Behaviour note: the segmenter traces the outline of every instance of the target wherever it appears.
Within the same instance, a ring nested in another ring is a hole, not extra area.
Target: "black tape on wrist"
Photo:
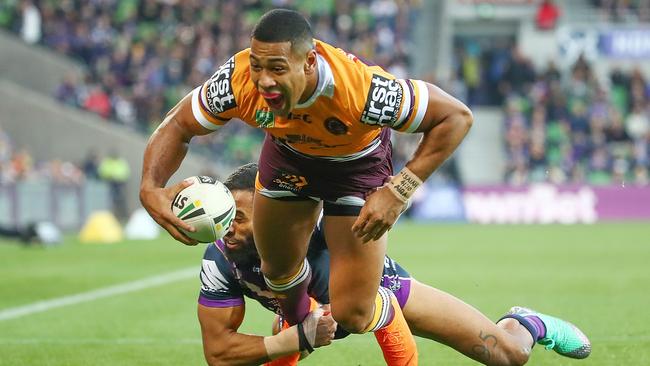
[[[299,344],[299,349],[301,352],[306,350],[307,352],[311,353],[315,350],[314,349],[309,342],[304,332],[304,328],[302,323],[298,323],[297,325]]]

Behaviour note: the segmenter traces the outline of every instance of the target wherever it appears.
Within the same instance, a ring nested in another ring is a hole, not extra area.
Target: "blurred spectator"
[[[25,43],[34,44],[39,42],[41,38],[41,15],[39,10],[31,0],[22,0],[20,5],[22,13],[22,18],[20,34]]]
[[[107,120],[110,117],[111,113],[111,107],[110,100],[108,94],[104,91],[102,86],[98,85],[90,86],[90,90],[88,95],[84,102],[84,107],[88,110],[96,113]]]
[[[479,58],[479,49],[477,45],[471,45],[461,52],[461,76],[467,89],[467,104],[471,106],[478,102],[478,94],[481,81],[481,73],[482,75],[481,64]]]
[[[56,88],[54,95],[57,100],[62,103],[71,106],[77,107],[81,105],[79,92],[77,76],[72,73],[67,75],[61,84]]]
[[[106,157],[101,160],[99,167],[99,177],[110,185],[111,198],[113,203],[114,213],[118,219],[124,220],[128,217],[126,197],[126,184],[130,176],[130,168],[128,162],[115,151],[111,151]]]
[[[12,155],[12,145],[8,135],[4,132],[0,125],[0,184],[9,181],[10,160]]]
[[[32,173],[34,166],[34,162],[32,156],[26,149],[22,149],[18,151],[14,151],[11,160],[10,165],[13,176],[13,180],[19,181],[28,179]]]
[[[87,179],[92,179],[96,180],[99,179],[99,165],[101,161],[99,158],[99,156],[95,150],[90,150],[86,155],[82,163],[82,170],[84,174]]]
[[[535,72],[530,59],[523,55],[523,54],[518,47],[513,45],[510,50],[511,54],[509,62],[504,72],[501,86],[503,95],[516,94],[523,95],[527,93],[528,89],[532,84],[535,79]]]
[[[535,18],[536,25],[539,30],[551,30],[555,28],[558,20],[560,16],[560,10],[553,0],[543,0],[537,8],[537,12]]]

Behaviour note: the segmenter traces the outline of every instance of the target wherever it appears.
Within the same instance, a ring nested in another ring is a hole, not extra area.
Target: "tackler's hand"
[[[309,353],[313,352],[313,349],[331,344],[331,343],[334,338],[337,324],[329,311],[319,307],[308,314],[304,321],[298,325],[299,349],[300,347],[302,353]],[[306,355],[301,356],[305,357]]]

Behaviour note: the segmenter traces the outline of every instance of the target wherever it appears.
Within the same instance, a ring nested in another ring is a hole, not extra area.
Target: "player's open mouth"
[[[284,102],[284,98],[281,93],[273,92],[275,93],[261,93],[266,102],[271,109],[279,110],[283,108]]]
[[[225,245],[230,249],[236,249],[240,246],[238,241],[231,241],[227,240],[223,242],[225,243]]]

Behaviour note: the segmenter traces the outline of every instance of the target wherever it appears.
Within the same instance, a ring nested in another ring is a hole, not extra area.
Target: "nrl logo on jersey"
[[[206,98],[209,109],[214,113],[218,114],[233,108],[236,107],[236,103],[231,82],[231,76],[234,69],[234,57],[231,57],[228,61],[221,66],[209,80],[206,93]]]
[[[261,110],[256,110],[255,115],[255,121],[258,126],[262,128],[270,128],[274,127],[275,118],[274,113],[268,110],[263,109]]]
[[[370,87],[367,95],[365,107],[361,115],[361,122],[370,125],[377,125],[383,127],[392,125],[397,121],[399,109],[402,102],[403,94],[402,88],[396,80],[389,79],[377,74],[373,74]]]

